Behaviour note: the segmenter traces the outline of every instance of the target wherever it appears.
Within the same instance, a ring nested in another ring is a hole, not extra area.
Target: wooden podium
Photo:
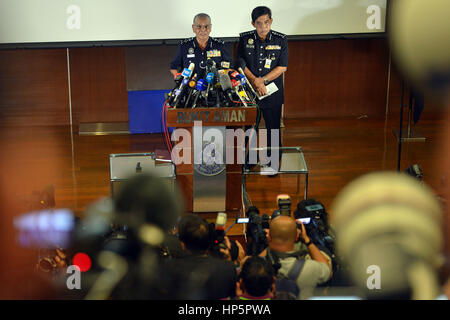
[[[224,212],[231,213],[240,209],[242,205],[241,195],[242,165],[238,163],[237,153],[242,151],[244,139],[239,144],[239,139],[233,138],[231,143],[227,143],[226,135],[240,128],[245,132],[244,126],[249,126],[255,123],[257,115],[257,107],[225,107],[221,108],[168,109],[167,116],[167,127],[184,128],[183,133],[189,132],[190,142],[190,149],[182,146],[182,139],[174,146],[173,153],[184,156],[184,152],[189,152],[191,162],[176,164],[176,179],[179,187],[185,198],[187,211],[196,213],[203,212]],[[234,156],[232,163],[227,163],[226,159],[229,152],[233,152]],[[208,157],[208,152],[216,158],[224,161],[217,163]],[[214,139],[210,136],[222,136],[222,139]]]

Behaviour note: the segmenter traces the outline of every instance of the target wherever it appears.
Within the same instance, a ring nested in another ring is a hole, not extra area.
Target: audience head
[[[125,221],[123,224],[134,226],[140,226],[144,224],[149,224],[157,226],[166,232],[175,226],[178,218],[182,211],[181,200],[176,193],[171,190],[166,180],[149,174],[139,174],[132,177],[123,184],[114,200],[115,209],[120,224]]]
[[[348,264],[351,280],[366,294],[367,298],[386,299],[394,298],[407,299],[435,299],[439,291],[436,271],[442,261],[441,257],[442,237],[441,229],[442,215],[440,204],[431,189],[405,174],[394,172],[378,172],[365,175],[352,182],[341,191],[333,202],[331,209],[336,235],[337,254]]]
[[[299,234],[299,230],[295,221],[292,217],[280,215],[273,220],[270,225],[269,236],[269,244],[272,249],[282,251],[288,251],[292,249],[296,241]]]
[[[255,297],[262,297],[271,294],[275,293],[275,276],[273,268],[271,264],[266,260],[260,257],[256,256],[250,256],[244,263],[241,270],[239,283],[238,286],[244,295],[246,294]]]
[[[183,217],[181,219],[178,226],[179,238],[182,242],[185,248],[192,253],[205,253],[209,248],[211,243],[210,228],[208,223],[201,217],[196,215],[191,214]]]

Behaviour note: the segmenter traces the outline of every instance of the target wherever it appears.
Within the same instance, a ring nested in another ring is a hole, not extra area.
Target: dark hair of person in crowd
[[[258,256],[252,256],[246,260],[242,267],[240,275],[241,283],[243,286],[242,290],[246,292],[250,295],[255,297],[259,297],[267,295],[275,281],[274,276],[274,271],[272,265],[266,260]]]
[[[202,218],[196,215],[187,215],[182,217],[179,223],[178,228],[179,234],[179,238],[183,243],[188,251],[194,254],[203,253],[210,247],[211,242],[209,226],[207,222]]]

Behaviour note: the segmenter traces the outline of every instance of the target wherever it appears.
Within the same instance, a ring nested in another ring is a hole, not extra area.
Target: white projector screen
[[[191,25],[194,15],[201,12],[208,13],[212,18],[212,29],[211,36],[223,38],[236,38],[240,32],[253,29],[250,16],[253,8],[259,5],[265,5],[271,8],[273,20],[272,28],[289,36],[381,33],[385,32],[386,10],[387,0],[268,0],[264,1],[252,0],[213,0],[209,1],[187,0],[0,0],[0,44],[75,42],[155,40],[179,39],[193,36]]]

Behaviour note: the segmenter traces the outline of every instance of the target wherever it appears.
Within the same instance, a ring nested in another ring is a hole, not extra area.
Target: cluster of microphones
[[[205,77],[200,79],[194,71],[195,65],[192,63],[174,78],[176,84],[174,88],[168,95],[167,102],[170,107],[177,108],[232,107],[247,107],[256,105],[256,93],[246,77],[240,65],[236,70],[230,68],[230,63],[223,60],[218,68],[212,59],[207,59]]]

